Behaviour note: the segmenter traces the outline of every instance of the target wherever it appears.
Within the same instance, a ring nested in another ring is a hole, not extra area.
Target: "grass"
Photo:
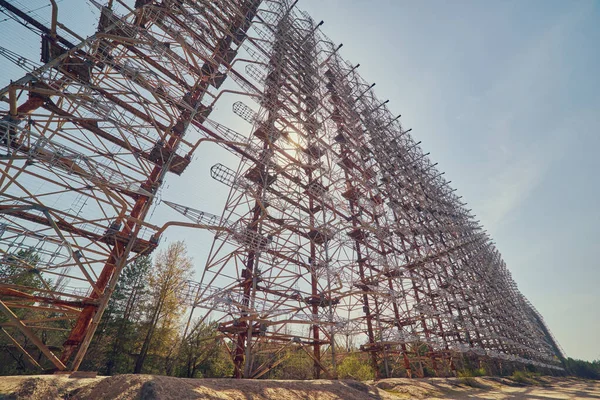
[[[482,388],[482,384],[474,378],[478,377],[485,376],[486,372],[484,368],[479,368],[477,369],[465,369],[457,371],[458,378],[460,383],[474,388]]]
[[[536,385],[540,384],[539,377],[540,379],[541,374],[528,371],[520,370],[516,370],[518,371],[514,371],[512,375],[507,378],[518,383],[530,385]]]

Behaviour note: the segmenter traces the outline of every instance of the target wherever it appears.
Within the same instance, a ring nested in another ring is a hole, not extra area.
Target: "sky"
[[[354,64],[359,63],[362,77],[376,84],[375,91],[394,114],[402,114],[403,127],[412,128],[411,132],[449,180],[493,238],[522,293],[536,306],[568,356],[589,360],[600,359],[600,210],[598,206],[600,154],[600,1],[504,1],[300,0],[298,6],[311,14],[316,21],[324,20],[323,31],[335,42],[344,44],[340,54]],[[214,145],[198,149],[195,159],[183,176],[169,179],[162,193],[163,198],[220,215],[228,189],[210,179],[209,168],[218,161],[235,169],[237,159]],[[23,53],[36,62],[39,58],[39,41],[0,13],[0,46]],[[59,20],[76,32],[91,34],[96,26],[96,13],[90,3],[78,0],[59,1]],[[168,231],[162,242],[185,239],[196,264],[199,278],[212,236],[202,231],[176,229]],[[0,56],[0,87],[23,74]],[[182,219],[162,206],[157,206],[155,219]],[[25,1],[29,9],[46,6],[47,0]],[[44,7],[35,12],[49,20],[50,8]],[[230,105],[215,110],[216,119]]]

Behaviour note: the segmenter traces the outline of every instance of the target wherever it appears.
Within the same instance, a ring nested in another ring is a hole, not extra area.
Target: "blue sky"
[[[309,12],[315,20],[325,20],[323,31],[336,42],[343,43],[342,56],[361,65],[362,77],[377,84],[375,89],[380,99],[390,99],[389,109],[401,114],[404,127],[413,128],[414,136],[431,156],[491,234],[522,292],[534,303],[569,356],[585,359],[600,359],[600,211],[598,207],[600,158],[600,1],[493,1],[299,0],[299,7]],[[183,177],[170,180],[164,190],[164,198],[219,214],[227,189],[210,181],[207,169],[217,161],[235,167],[235,158],[217,148],[200,149],[194,162]],[[58,19],[77,32],[92,33],[97,21],[86,1],[61,0]],[[0,22],[0,46],[23,52],[37,62],[40,47],[34,35],[17,30],[12,20]],[[175,229],[167,234],[166,240],[187,238],[199,273],[212,235]],[[0,85],[19,77],[22,73],[0,58]],[[179,218],[160,207],[156,212],[166,218]],[[48,0],[32,0],[30,7],[46,5]],[[49,19],[49,7],[36,11]],[[190,179],[200,184],[190,186]]]

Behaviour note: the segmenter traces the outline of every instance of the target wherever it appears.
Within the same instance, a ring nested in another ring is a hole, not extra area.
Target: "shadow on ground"
[[[468,378],[385,379],[377,382],[363,382],[340,380],[296,381],[212,379],[192,379],[147,375],[119,375],[111,377],[100,377],[93,379],[70,379],[66,376],[0,377],[0,400],[66,400],[113,400],[141,399],[146,400],[184,400],[191,399],[224,400],[363,400],[424,399],[600,399],[600,381],[546,377],[538,379],[534,384],[523,384],[503,378],[492,377]]]

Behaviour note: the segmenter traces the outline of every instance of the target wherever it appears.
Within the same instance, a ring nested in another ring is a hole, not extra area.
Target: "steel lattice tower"
[[[138,1],[133,9],[117,1],[130,13],[120,18],[108,7],[103,6],[97,34],[69,50],[55,33],[43,37],[42,57],[47,64],[1,90],[8,98],[2,109],[1,134],[4,150],[0,178],[3,262],[14,263],[25,274],[34,272],[44,289],[11,284],[16,276],[3,276],[0,281],[0,308],[10,320],[10,329],[18,329],[30,339],[59,370],[79,367],[123,265],[137,255],[150,253],[158,244],[158,228],[144,221],[161,184],[170,173],[181,174],[189,162],[198,138],[184,136],[189,124],[200,125],[210,112],[211,88],[218,88],[226,77],[224,70],[234,57],[257,8],[257,2],[247,1],[208,4]],[[71,332],[58,355],[38,338],[45,329],[65,329]],[[16,249],[34,249],[43,256],[36,266],[10,256]],[[15,311],[33,307],[46,315],[41,320],[23,322]],[[72,365],[67,365],[76,350]]]
[[[202,140],[215,141],[241,159],[236,170],[219,163],[212,167],[211,176],[231,189],[220,217],[174,202],[163,202],[192,220],[192,225],[216,233],[200,282],[188,282],[179,292],[206,321],[218,321],[220,335],[231,351],[236,377],[259,378],[283,361],[287,351],[303,351],[314,361],[314,378],[335,377],[339,352],[358,343],[380,376],[391,376],[399,365],[411,376],[423,376],[427,367],[439,375],[451,375],[464,357],[494,364],[526,363],[554,370],[562,353],[536,309],[521,295],[492,241],[409,133],[363,79],[311,17],[286,0],[254,1],[136,1],[134,8],[116,0],[123,15],[103,6],[97,34],[71,49],[52,32],[45,39],[47,64],[5,88],[0,132],[7,155],[2,158],[0,209],[4,263],[12,263],[24,274],[34,272],[45,289],[12,285],[15,275],[0,276],[0,308],[12,320],[3,330],[19,329],[37,345],[57,369],[78,369],[122,267],[138,255],[152,252],[163,229],[145,221],[150,207],[167,175],[182,173]],[[208,117],[225,91],[249,100],[233,104],[233,112],[247,122],[250,135],[243,135]],[[43,329],[66,329],[69,335],[59,355],[38,339]],[[43,258],[34,266],[10,254],[33,247]],[[48,315],[35,322],[19,317],[16,310],[32,307]],[[227,76],[238,89],[219,89]]]

